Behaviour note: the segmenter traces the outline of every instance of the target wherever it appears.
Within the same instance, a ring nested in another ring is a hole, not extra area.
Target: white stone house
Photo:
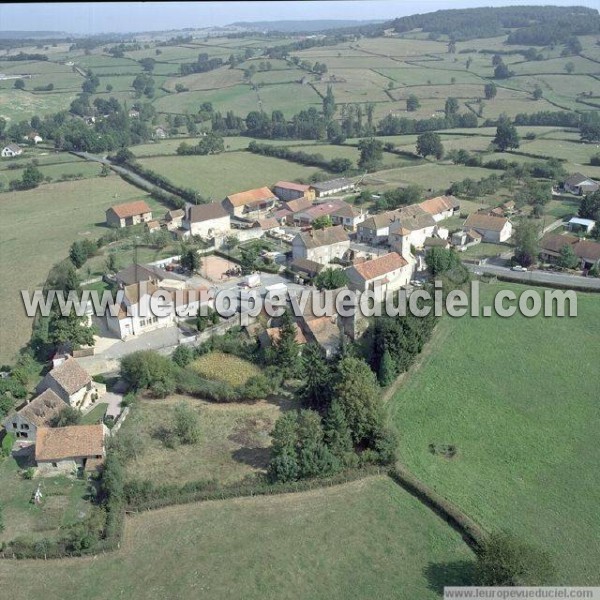
[[[35,442],[38,428],[51,426],[52,420],[60,414],[60,413],[68,404],[51,389],[47,389],[30,402],[4,420],[4,426],[7,433],[12,434],[19,440]]]
[[[184,229],[188,230],[190,235],[197,235],[206,238],[210,238],[227,233],[231,228],[231,219],[230,215],[220,203],[213,203],[194,205],[188,205],[186,208],[186,214],[182,223]]]
[[[435,222],[438,222],[451,217],[456,214],[460,207],[459,200],[453,196],[445,195],[429,199],[422,202],[418,205],[421,209],[431,215]]]
[[[88,372],[79,364],[75,358],[68,356],[59,364],[49,372],[46,375],[39,384],[37,388],[38,393],[50,389],[72,407],[82,409],[86,407],[102,393],[104,392],[104,387],[93,382]]]
[[[592,179],[580,173],[575,173],[567,178],[563,183],[563,189],[570,193],[578,195],[583,195],[594,192],[600,189],[600,184]]]
[[[349,288],[355,291],[364,292],[368,290],[377,290],[381,295],[381,299],[387,293],[396,291],[410,282],[414,269],[414,262],[410,263],[397,252],[391,252],[377,258],[353,265],[346,270],[349,280]]]
[[[300,258],[310,260],[323,265],[326,265],[335,259],[342,259],[350,249],[350,241],[347,233],[342,225],[338,225],[320,230],[313,230],[297,234],[292,241],[292,255],[294,260]]]
[[[91,471],[99,469],[103,463],[106,455],[106,439],[109,434],[108,428],[103,424],[95,425],[79,425],[55,428],[47,428],[43,427],[38,430],[35,446],[35,459],[40,475],[70,474],[78,470]]]
[[[249,218],[253,219],[262,218],[274,207],[278,199],[268,187],[263,187],[230,195],[225,198],[222,204],[225,209],[230,215],[241,218]]]
[[[21,155],[23,152],[22,148],[16,144],[10,143],[2,148],[0,153],[3,158],[12,158]]]
[[[357,237],[360,242],[376,245],[387,242],[390,231],[390,225],[397,220],[399,211],[388,211],[388,212],[377,214],[369,217],[357,225]]]
[[[481,234],[484,242],[499,243],[507,241],[512,236],[512,224],[506,217],[493,216],[480,213],[474,213],[469,215],[464,224],[465,229],[472,229]]]

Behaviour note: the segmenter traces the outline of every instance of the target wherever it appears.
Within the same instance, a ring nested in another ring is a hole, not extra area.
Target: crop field
[[[97,237],[107,230],[104,224],[106,208],[114,204],[125,202],[143,197],[153,209],[162,206],[116,176],[109,177],[43,185],[33,190],[0,194],[0,274],[3,282],[0,293],[1,304],[11,317],[3,322],[0,349],[0,360],[7,363],[30,338],[32,322],[25,313],[19,290],[33,290],[43,284],[52,265],[66,257],[71,243],[84,236]]]
[[[227,383],[234,386],[244,385],[248,379],[259,374],[260,369],[251,363],[233,355],[216,352],[211,352],[196,359],[191,363],[190,368],[203,377]]]
[[[598,329],[600,306],[596,295],[578,294],[578,314],[577,318],[511,317],[444,319],[431,343],[436,346],[398,392],[388,409],[401,434],[401,459],[415,474],[486,527],[506,529],[535,542],[554,556],[561,583],[577,585],[598,585],[600,523],[593,507],[600,492],[600,481],[597,467],[600,456],[597,444],[593,444],[598,412],[597,398],[600,387],[600,339]],[[503,288],[519,293],[527,288],[511,284],[482,284],[482,301],[489,304],[493,294]],[[429,443],[453,443],[459,452],[451,461],[430,453]]]
[[[271,598],[286,600],[298,597],[334,600],[349,600],[375,597],[405,600],[438,598],[444,580],[451,571],[458,586],[465,563],[472,561],[472,554],[458,535],[427,508],[387,478],[376,477],[339,486],[297,494],[239,499],[179,506],[140,514],[127,520],[124,541],[119,551],[91,558],[55,561],[0,561],[0,577],[12,600],[25,600],[36,594],[51,600],[58,600],[68,596],[110,600],[123,595],[132,600],[158,600],[167,594],[182,600],[197,599],[204,589],[214,598],[243,597],[249,600]]]
[[[126,476],[135,479],[149,479],[156,482],[182,485],[188,482],[216,480],[225,485],[238,481],[251,474],[265,469],[269,459],[271,441],[270,432],[281,412],[280,406],[269,402],[216,404],[183,396],[173,396],[163,400],[141,400],[122,427],[122,436],[132,434],[139,443],[139,453],[136,459],[127,464]],[[171,423],[175,406],[183,402],[198,413],[201,438],[198,444],[186,446],[182,444],[175,449],[167,448],[161,440],[159,430]]]
[[[179,185],[193,187],[206,197],[219,200],[232,193],[272,184],[280,180],[294,181],[298,179],[308,180],[318,169],[301,165],[280,159],[256,155],[248,152],[228,152],[219,155],[148,158],[141,158],[139,162],[144,166],[166,176]]]

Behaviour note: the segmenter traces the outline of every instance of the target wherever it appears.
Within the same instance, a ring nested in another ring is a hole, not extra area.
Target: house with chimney
[[[292,242],[292,256],[293,260],[300,259],[306,259],[323,265],[327,265],[336,259],[341,260],[346,256],[350,248],[350,240],[343,226],[338,225],[319,230],[312,230],[300,233],[295,236]]]
[[[55,393],[52,389],[48,388],[16,412],[8,416],[4,421],[4,427],[7,433],[12,434],[17,440],[29,442],[35,442],[38,429],[44,427],[50,427],[53,421],[67,405],[65,401]]]

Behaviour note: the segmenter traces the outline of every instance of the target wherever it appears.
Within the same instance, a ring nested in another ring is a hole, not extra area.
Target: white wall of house
[[[295,238],[292,244],[292,249],[293,259],[302,258],[314,261],[325,266],[335,258],[341,259],[350,248],[350,244],[349,240],[336,243],[315,248],[306,248],[299,238]]]
[[[372,244],[377,244],[386,241],[389,235],[389,226],[384,227],[377,229],[364,228],[359,226],[357,234],[359,241]]]
[[[483,236],[483,241],[493,243],[499,243],[507,241],[512,235],[512,222],[507,222],[503,228],[499,231],[495,230],[490,230],[476,227],[472,227]]]
[[[18,440],[35,441],[36,437],[37,429],[36,425],[27,420],[17,413],[6,418],[4,422],[4,426],[7,433],[12,433]]]
[[[352,271],[349,272],[350,281],[349,286],[352,290],[363,292],[370,290],[376,291],[380,293],[380,297],[382,300],[384,295],[398,290],[402,287],[408,285],[411,279],[414,269],[414,262],[397,269],[378,277],[368,280],[358,277],[352,275]]]
[[[191,235],[198,235],[202,237],[210,237],[227,232],[231,229],[230,215],[225,216],[200,222],[195,222],[191,223],[187,221],[184,221],[184,227],[190,230]]]

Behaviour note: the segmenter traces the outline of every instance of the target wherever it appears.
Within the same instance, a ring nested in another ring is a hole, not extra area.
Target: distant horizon
[[[327,0],[320,2],[310,2],[310,18],[306,17],[308,1],[250,2],[139,2],[0,4],[0,32],[43,32],[76,35],[134,34],[223,27],[237,23],[288,21],[384,21],[405,16],[434,12],[439,10],[507,6],[583,6],[598,9],[598,0],[422,0],[417,7],[399,1],[389,0]]]

